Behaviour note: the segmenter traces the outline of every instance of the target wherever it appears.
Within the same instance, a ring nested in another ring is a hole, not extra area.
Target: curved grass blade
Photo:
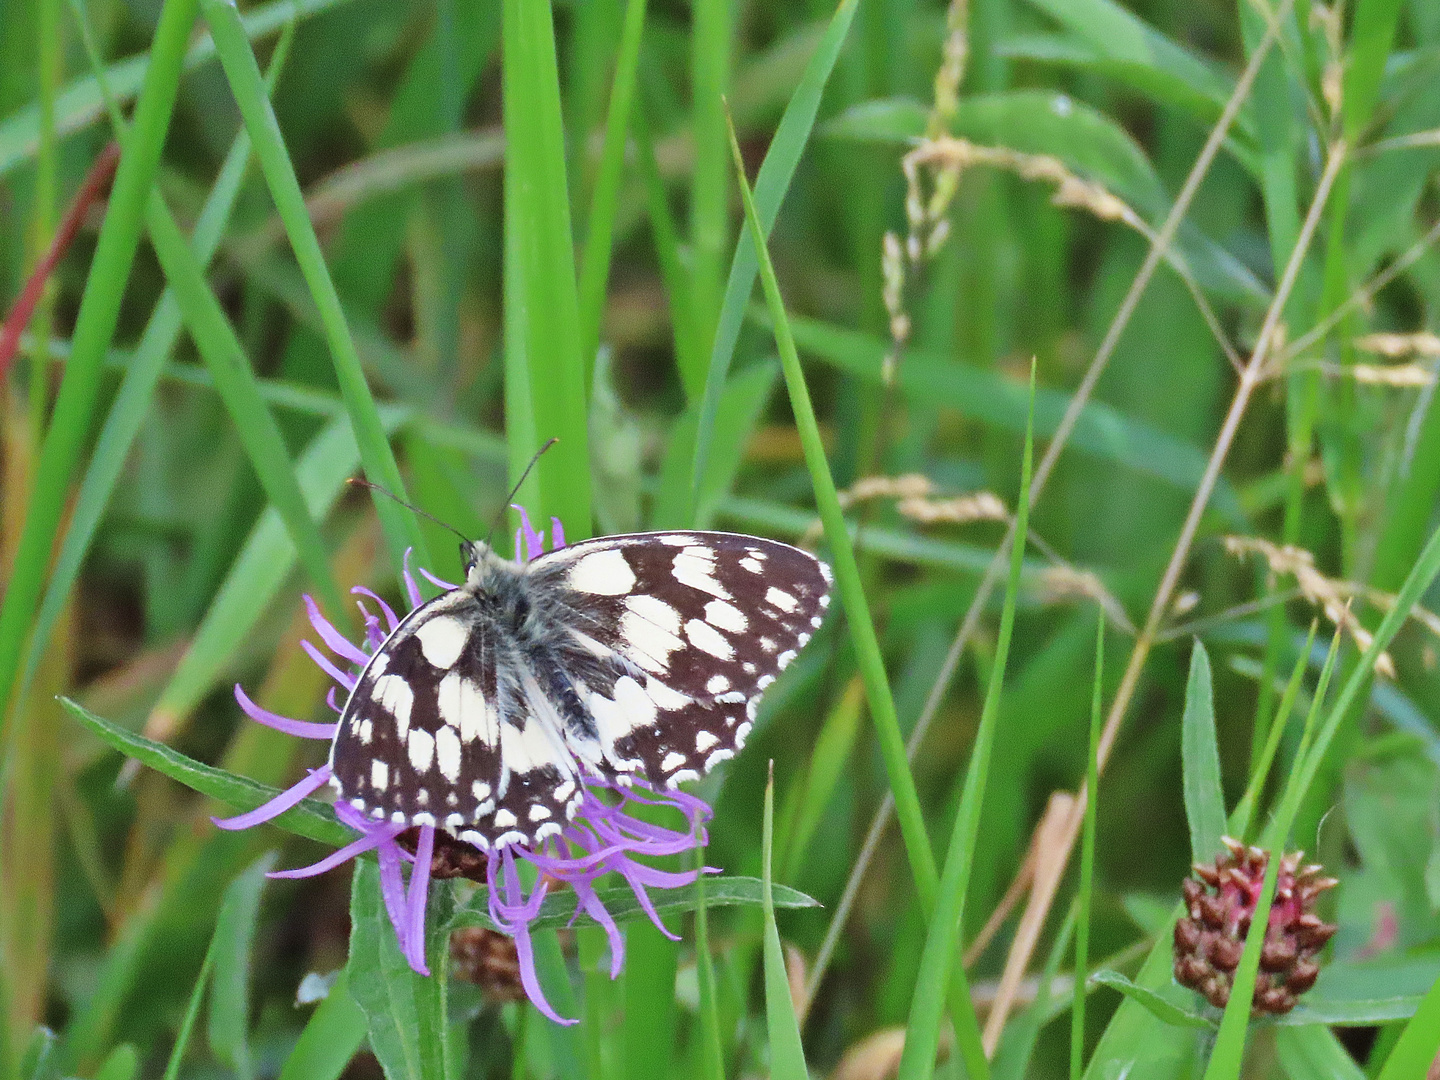
[[[1215,720],[1211,669],[1208,654],[1198,637],[1193,645],[1182,724],[1182,755],[1184,800],[1191,841],[1192,863],[1199,864],[1211,860],[1221,851],[1221,837],[1225,835],[1226,821]]]
[[[763,955],[763,967],[771,1075],[779,1080],[808,1080],[808,1071],[786,970],[784,953],[779,936],[772,893],[772,865],[774,809],[774,765],[771,761],[764,799],[762,843]]]
[[[72,352],[64,373],[34,474],[31,496],[0,612],[0,747],[7,743],[9,708],[23,650],[46,579],[55,536],[67,501],[71,480],[91,427],[99,392],[104,355],[116,327],[122,296],[139,244],[145,202],[158,169],[160,155],[176,99],[186,43],[196,16],[196,0],[165,0],[156,29],[152,62],[136,109],[132,135],[120,160],[75,324]]]
[[[1154,991],[1132,981],[1122,974],[1112,970],[1102,969],[1090,974],[1090,981],[1115,989],[1145,1008],[1149,1013],[1166,1024],[1172,1026],[1214,1030],[1216,1025],[1212,1020],[1195,1013],[1188,1012]]]
[[[1317,1077],[1326,1080],[1365,1080],[1366,1074],[1332,1032],[1322,1026],[1282,1029],[1276,1037],[1276,1052],[1285,1074],[1292,1080],[1310,1080]]]
[[[210,995],[207,1036],[212,1052],[243,1080],[252,1080],[254,1071],[248,1039],[250,1009],[248,987],[251,971],[251,955],[259,913],[260,895],[268,872],[274,867],[277,857],[273,850],[261,856],[234,880],[225,893],[211,946],[214,964]]]
[[[763,239],[768,237],[812,130],[823,93],[858,6],[858,0],[841,0],[781,119],[758,173],[753,194]],[[758,270],[758,246],[749,231],[740,231],[714,335],[699,415],[691,484],[696,499],[705,476],[720,398],[728,379],[729,369]]]
[[[280,793],[278,789],[199,762],[165,745],[136,734],[93,713],[68,698],[62,698],[61,703],[78,721],[113,748],[200,793],[216,799],[242,812],[254,809]],[[337,848],[354,840],[354,833],[339,821],[329,804],[306,798],[298,805],[273,819],[273,824],[287,831]]]
[[[30,683],[58,619],[68,599],[133,444],[145,420],[154,390],[179,335],[182,320],[176,296],[167,289],[155,306],[139,342],[125,367],[125,375],[96,440],[32,634],[21,682],[21,695]],[[249,161],[250,140],[242,127],[236,136],[198,217],[191,239],[195,260],[203,268],[211,259],[229,222]],[[285,62],[293,35],[293,23],[287,23],[266,72],[267,88],[272,90]],[[80,21],[80,32],[92,63],[98,67],[98,58],[87,23]],[[96,84],[108,88],[111,101],[117,100],[108,76],[96,72]]]
[[[1399,1080],[1422,1075],[1440,1051],[1440,981],[1437,981],[1426,995],[1386,1060],[1376,1080]]]
[[[292,22],[301,22],[349,0],[272,0],[248,9],[241,18],[246,35],[253,41],[277,32]],[[98,79],[92,75],[74,80],[62,89],[56,100],[56,131],[61,136],[81,129],[100,118],[106,108]],[[40,117],[38,104],[24,106],[0,122],[0,178],[37,153],[40,136]],[[103,71],[116,100],[122,104],[134,98],[141,90],[153,59],[153,51],[112,63]],[[184,53],[182,60],[184,71],[190,71],[212,59],[216,53],[210,35],[201,35]]]
[[[327,266],[260,72],[236,6],[223,0],[199,0],[215,41],[216,50],[299,265],[320,313],[337,379],[354,430],[362,464],[370,480],[404,500],[405,487],[375,401],[372,396],[334,284]],[[425,543],[414,515],[377,491],[372,491],[373,501],[397,570],[407,547],[428,565]]]

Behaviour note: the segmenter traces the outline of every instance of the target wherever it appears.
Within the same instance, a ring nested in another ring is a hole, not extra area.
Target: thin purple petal
[[[600,900],[593,887],[588,881],[571,882],[577,896],[577,913],[582,910],[603,927],[610,945],[611,954],[610,977],[615,980],[623,969],[625,949],[625,940],[613,918]]]
[[[424,568],[420,568],[419,571],[430,583],[443,591],[454,591],[458,586],[442,580],[437,577]]]
[[[308,776],[254,810],[228,819],[212,818],[213,823],[220,828],[233,831],[242,830],[270,820],[296,805],[330,779],[331,767],[327,764],[311,772]]]
[[[531,561],[544,552],[544,540],[543,533],[535,530],[532,525],[525,507],[515,504],[510,505],[520,513],[522,523],[521,530],[524,539],[525,561]],[[520,559],[520,545],[517,541],[516,550],[516,557]]]
[[[562,523],[557,517],[551,517],[552,529],[552,550],[557,550],[566,546],[565,538]]]
[[[435,830],[434,826],[422,826],[419,831],[407,898],[407,931],[411,946],[410,963],[415,970],[427,973],[424,954],[425,942],[425,914],[434,844]]]
[[[418,967],[412,959],[406,917],[405,890],[398,850],[398,844],[382,844],[378,849],[381,890],[388,917],[395,931],[400,949],[413,969],[422,974],[429,974],[422,961]]]
[[[373,600],[380,608],[391,632],[399,626],[399,620],[395,613],[385,600],[368,588],[361,586],[356,586],[351,589],[352,595],[361,595]],[[362,604],[360,610],[365,611]]]
[[[411,572],[409,564],[413,548],[407,548],[402,561],[402,572],[411,608],[418,608],[424,601],[416,582]]]
[[[268,873],[266,877],[285,879],[295,879],[316,876],[336,867],[366,851],[379,846],[387,840],[386,834],[377,830],[361,837],[317,862],[305,867]],[[407,826],[390,826],[394,831],[388,834],[391,840]]]
[[[340,670],[311,643],[307,640],[302,639],[300,643],[302,647],[316,664],[325,672],[348,690],[352,690],[355,684],[355,677]]]
[[[336,699],[336,687],[333,685],[329,687],[326,696],[326,703],[329,708],[338,714],[343,713],[343,707],[339,705]]]
[[[241,708],[252,720],[290,735],[299,737],[323,740],[333,739],[338,725],[301,721],[282,716],[261,708],[251,700],[238,682],[234,689],[236,699]]]
[[[536,1009],[555,1023],[567,1026],[577,1023],[577,1019],[566,1019],[559,1016],[548,1003],[538,978],[534,963],[533,949],[528,926],[529,919],[515,923],[509,931],[515,943],[522,984],[529,999]],[[506,900],[506,907],[518,907],[523,896],[512,853],[507,848],[503,853]],[[541,886],[536,888],[531,901],[543,900],[545,889]],[[492,869],[496,859],[491,858],[490,863]],[[538,914],[538,902],[535,907]],[[490,876],[493,881],[493,870]]]
[[[303,597],[311,624],[320,638],[331,651],[342,658],[361,667],[368,663],[369,657],[346,638],[324,617],[316,603],[310,595],[306,594]]]

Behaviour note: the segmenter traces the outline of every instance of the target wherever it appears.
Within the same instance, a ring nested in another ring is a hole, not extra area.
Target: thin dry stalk
[[[1268,352],[1279,330],[1282,310],[1291,293],[1340,166],[1347,157],[1344,140],[1333,143],[1307,215],[1263,323],[1251,357],[1241,375],[1236,391],[1144,624],[1134,645],[1101,734],[1097,755],[1098,767],[1104,768],[1138,684],[1144,664],[1153,645],[1188,556],[1202,516],[1255,388],[1261,383]],[[1077,839],[1088,792],[1082,784],[1067,823],[1064,846],[1067,858]],[[1034,946],[1016,937],[1008,957],[1005,972],[1026,970]],[[1055,888],[1043,894],[1038,882],[1031,895],[1031,904],[1045,913],[1053,903]],[[1007,1013],[1010,1003],[997,1001],[996,1010]]]
[[[1357,348],[1391,358],[1414,356],[1440,357],[1440,336],[1426,330],[1410,333],[1374,333],[1357,338],[1354,343]]]
[[[1227,536],[1224,541],[1226,551],[1239,557],[1256,554],[1264,558],[1272,573],[1294,577],[1302,596],[1310,603],[1320,608],[1332,624],[1350,634],[1362,651],[1369,648],[1374,636],[1365,629],[1350,608],[1350,597],[1362,590],[1357,585],[1328,578],[1316,568],[1314,554],[1295,545],[1279,545],[1260,537]],[[1381,653],[1375,664],[1376,671],[1390,679],[1395,679],[1394,663],[1388,653]]]
[[[1031,504],[1033,508],[1070,437],[1078,417],[1089,400],[1154,273],[1169,250],[1180,225],[1251,90],[1262,63],[1278,39],[1280,27],[1294,0],[1283,0],[1251,56],[1146,255],[1043,456],[1032,481]],[[996,552],[959,627],[907,743],[907,757],[912,761],[943,701],[965,649],[993,592],[1004,572],[1014,534],[1013,524]],[[871,823],[811,971],[809,987],[811,998],[825,973],[867,871],[893,814],[893,796],[887,792]]]

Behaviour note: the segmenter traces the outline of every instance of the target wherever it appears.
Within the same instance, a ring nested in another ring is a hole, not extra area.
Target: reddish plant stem
[[[0,331],[0,380],[4,379],[19,348],[21,335],[31,319],[42,295],[46,282],[72,243],[92,205],[107,193],[119,160],[120,150],[118,143],[111,142],[97,156],[44,255],[37,264],[10,310]]]

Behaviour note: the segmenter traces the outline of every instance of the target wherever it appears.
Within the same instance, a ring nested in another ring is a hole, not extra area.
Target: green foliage
[[[900,1074],[1160,1080],[1423,1076],[1440,1048],[1440,700],[1434,677],[1440,412],[1434,405],[1440,20],[1424,0],[1345,4],[1083,0],[587,0],[573,3],[337,0],[0,3],[0,300],[9,310],[111,135],[124,149],[110,192],[88,210],[3,369],[0,542],[0,1077],[337,1077],[349,1070],[431,1080]],[[596,882],[630,945],[621,982],[610,983],[606,935],[566,890],[548,891],[532,929],[538,978],[570,1029],[446,976],[452,930],[492,927],[483,883],[434,883],[424,979],[399,954],[368,854],[341,872],[260,891],[269,865],[300,866],[354,838],[323,798],[307,799],[257,831],[216,833],[209,817],[257,808],[324,753],[239,717],[229,686],[288,716],[330,720],[325,681],[300,650],[307,589],[337,622],[360,627],[347,587],[374,588],[398,610],[401,558],[454,579],[453,536],[387,498],[346,487],[359,473],[459,529],[508,551],[507,484],[555,436],[515,501],[572,537],[649,528],[746,530],[815,547],[837,572],[835,611],[766,697],[745,752],[695,786],[715,811],[702,861],[722,872],[648,896],[678,943],[661,935],[628,885]],[[1249,1017],[1261,939],[1251,932],[1224,1016],[1170,977],[1178,881],[1228,833],[1277,853],[1303,846],[1340,881],[1320,909],[1338,928],[1314,988],[1284,1017]],[[318,1005],[293,1005],[305,977],[330,989]],[[1099,608],[1109,664],[1088,648]],[[1271,541],[1240,558],[1232,534]],[[1086,787],[1085,812],[1051,796]],[[1381,1027],[1371,1050],[1344,1030]],[[975,1002],[997,1017],[982,1041]]]

